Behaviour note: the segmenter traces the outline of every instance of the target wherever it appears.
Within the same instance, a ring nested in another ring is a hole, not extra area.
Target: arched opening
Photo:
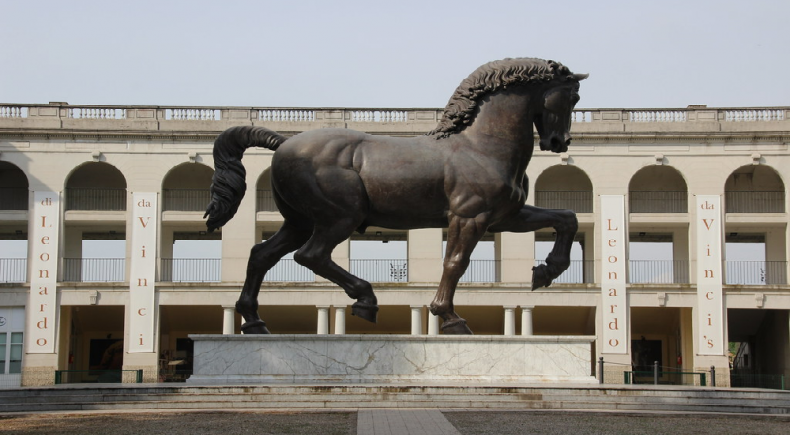
[[[256,187],[256,212],[277,212],[278,210],[276,205],[274,202],[270,174],[270,169],[267,169],[259,176]]]
[[[573,210],[577,213],[593,213],[593,205],[592,183],[586,173],[577,167],[565,165],[549,167],[537,179],[535,185],[535,205],[542,208]]]
[[[766,165],[745,165],[732,172],[725,183],[725,212],[730,213],[785,213],[785,186],[777,171]]]
[[[170,170],[163,180],[162,188],[163,198],[163,211],[205,211],[210,201],[210,188],[214,171],[210,167],[197,163],[183,163]]]
[[[668,166],[654,165],[645,167],[636,172],[629,183],[629,209],[631,213],[688,213],[688,190],[686,182],[678,170]]]
[[[29,184],[26,176],[22,170],[12,163],[0,161],[0,211],[5,210],[28,210],[28,199],[29,195],[28,190]]]
[[[127,184],[124,176],[118,169],[108,163],[100,162],[89,162],[78,167],[70,175],[66,183],[66,201],[65,210],[83,210],[126,211],[126,190]]]

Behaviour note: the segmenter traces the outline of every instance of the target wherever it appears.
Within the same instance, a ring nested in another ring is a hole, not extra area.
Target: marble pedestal
[[[194,342],[194,371],[187,384],[322,384],[353,383],[418,384],[422,385],[453,384],[490,385],[508,383],[596,383],[592,375],[591,350],[594,337],[545,336],[424,336],[398,335],[190,335]]]

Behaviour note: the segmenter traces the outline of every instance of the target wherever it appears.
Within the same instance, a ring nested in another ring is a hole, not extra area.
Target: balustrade
[[[278,209],[274,201],[273,194],[272,190],[258,190],[256,193],[256,212],[277,212]]]
[[[689,262],[686,260],[629,260],[629,282],[636,284],[656,284],[685,283],[689,283]]]
[[[491,283],[498,282],[497,271],[497,265],[498,261],[494,260],[470,260],[470,264],[459,282],[478,283]]]
[[[727,213],[785,213],[785,191],[730,191],[725,193],[725,209]]]
[[[188,121],[217,121],[221,120],[221,109],[201,108],[174,108],[170,109],[165,109],[165,120]]]
[[[740,109],[724,110],[724,116],[726,122],[745,122],[768,121],[780,121],[785,119],[785,109],[770,108],[772,109]]]
[[[29,193],[28,188],[18,188],[14,187],[4,188],[0,188],[0,210],[28,210],[28,205]]]
[[[594,282],[594,260],[571,260],[569,268],[553,281],[555,283],[590,283]],[[535,266],[546,264],[545,260],[535,260]]]
[[[264,281],[271,282],[311,282],[315,281],[315,274],[310,270],[299,264],[294,259],[281,259],[275,266],[267,272]]]
[[[538,207],[552,209],[567,209],[572,210],[578,213],[593,213],[593,196],[591,191],[535,191],[535,205]]]
[[[631,213],[686,213],[688,208],[688,192],[684,191],[629,191],[629,209]]]
[[[311,122],[315,120],[315,111],[313,110],[274,109],[259,109],[257,112],[257,118],[262,121],[279,122]]]
[[[350,259],[350,273],[364,280],[371,282],[404,282],[408,281],[408,260],[405,259],[399,260],[357,259]]]
[[[66,203],[65,210],[91,210],[114,211],[125,211],[127,196],[125,188],[66,188]]]
[[[221,259],[199,259],[177,258],[161,258],[160,281],[165,282],[220,282],[221,278]]]
[[[22,283],[27,282],[27,258],[0,258],[0,283]]]
[[[725,261],[725,283],[732,285],[755,285],[778,284],[787,284],[787,261]]]
[[[125,264],[126,260],[123,258],[63,258],[62,267],[62,281],[69,282],[125,282]]]
[[[211,200],[211,193],[207,186],[205,189],[163,189],[163,211],[205,211]]]
[[[113,120],[122,119],[126,119],[127,115],[126,109],[122,108],[113,108],[105,107],[101,108],[93,107],[84,108],[80,107],[71,107],[67,109],[67,117],[74,119],[108,119]]]
[[[28,118],[28,107],[10,106],[0,106],[0,118]]]
[[[351,122],[404,122],[408,121],[408,112],[400,110],[379,110],[374,109],[370,110],[351,110]]]
[[[682,110],[627,110],[628,117],[628,121],[633,122],[643,122],[647,123],[658,122],[687,122],[687,112]]]

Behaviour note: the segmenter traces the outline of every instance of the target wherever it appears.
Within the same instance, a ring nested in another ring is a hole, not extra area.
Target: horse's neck
[[[518,171],[524,171],[531,158],[534,144],[533,121],[533,115],[530,111],[529,99],[526,95],[514,93],[496,95],[480,103],[479,111],[472,123],[464,131],[474,145],[490,156],[495,156],[506,165]]]

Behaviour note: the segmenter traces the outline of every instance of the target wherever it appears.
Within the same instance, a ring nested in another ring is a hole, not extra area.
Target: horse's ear
[[[573,79],[574,79],[577,81],[581,81],[589,77],[589,74],[572,74]]]

